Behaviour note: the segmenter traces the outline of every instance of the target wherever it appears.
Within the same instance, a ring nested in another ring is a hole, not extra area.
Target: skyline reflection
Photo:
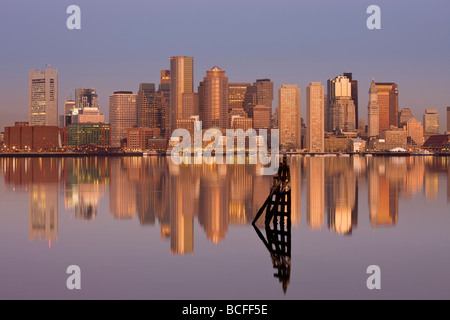
[[[170,241],[170,254],[181,255],[194,254],[194,231],[197,223],[210,243],[218,244],[225,240],[230,228],[239,225],[249,225],[268,196],[272,180],[272,176],[261,176],[259,165],[175,165],[165,158],[155,157],[141,158],[137,157],[105,158],[90,157],[86,158],[5,158],[0,160],[0,169],[6,192],[21,192],[29,194],[29,241],[44,241],[50,246],[58,237],[58,200],[61,194],[64,198],[64,209],[76,217],[91,224],[104,210],[101,199],[109,200],[109,213],[115,220],[137,219],[141,227],[159,227],[162,241]],[[287,160],[290,164],[292,196],[292,228],[301,224],[301,210],[306,210],[305,221],[308,228],[313,231],[326,229],[340,235],[351,236],[358,227],[358,214],[366,215],[372,229],[389,226],[395,227],[401,217],[399,202],[422,193],[427,202],[434,202],[439,196],[439,188],[446,187],[447,202],[450,202],[450,181],[449,158],[429,157],[292,157]],[[363,201],[368,204],[368,212],[361,210]],[[306,203],[302,203],[302,190],[306,196]],[[367,196],[362,198],[361,190],[367,190]]]

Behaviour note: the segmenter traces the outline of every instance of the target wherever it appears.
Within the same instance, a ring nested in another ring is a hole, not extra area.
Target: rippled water
[[[450,157],[289,157],[291,180],[292,207],[289,240],[288,274],[278,278],[275,263],[264,238],[268,236],[259,219],[257,232],[250,224],[269,194],[272,177],[260,175],[260,167],[253,165],[174,165],[164,157],[91,158],[0,158],[0,298],[39,298],[240,299],[366,298],[450,298]],[[81,290],[67,290],[66,285],[66,267],[77,264],[81,269]],[[381,290],[368,290],[366,268],[377,264],[381,269]]]

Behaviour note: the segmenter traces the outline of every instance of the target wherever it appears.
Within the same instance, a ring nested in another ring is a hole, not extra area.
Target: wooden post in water
[[[291,200],[290,177],[290,171],[287,162],[286,155],[284,155],[277,174],[274,177],[272,186],[268,197],[263,205],[259,210],[252,223],[258,235],[265,245],[271,256],[273,267],[278,272],[273,275],[282,283],[283,291],[285,294],[290,280],[291,238]],[[266,239],[258,228],[256,227],[256,223],[266,209],[265,218]]]

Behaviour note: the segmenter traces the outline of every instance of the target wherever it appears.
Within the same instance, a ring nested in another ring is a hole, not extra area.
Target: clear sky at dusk
[[[275,82],[275,95],[281,84],[298,84],[302,91],[302,117],[306,114],[306,86],[312,81],[320,81],[326,87],[326,80],[346,72],[353,72],[353,78],[359,81],[359,114],[361,119],[367,119],[368,91],[372,77],[379,82],[398,82],[400,108],[409,107],[420,122],[425,108],[437,108],[440,114],[441,132],[444,128],[446,107],[450,105],[450,19],[450,4],[449,0],[423,1],[349,1],[323,0],[319,1],[281,0],[192,0],[120,1],[2,0],[0,15],[0,128],[28,118],[28,69],[43,69],[46,63],[59,70],[59,113],[63,110],[64,100],[73,96],[75,88],[88,87],[98,89],[100,110],[108,116],[109,93],[119,90],[137,91],[140,82],[159,82],[159,70],[169,68],[169,57],[175,55],[194,56],[195,90],[208,69],[215,65],[225,70],[230,82],[252,82],[259,78],[270,78]],[[81,7],[81,30],[67,30],[66,25],[66,8],[73,3]],[[366,29],[367,7],[373,4],[381,6],[381,30]]]

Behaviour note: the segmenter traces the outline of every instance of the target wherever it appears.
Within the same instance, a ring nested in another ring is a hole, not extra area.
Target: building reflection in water
[[[325,203],[325,168],[324,157],[307,157],[306,164],[307,193],[307,222],[310,229],[314,230],[321,229],[324,223]]]
[[[171,196],[169,203],[170,221],[170,252],[173,254],[192,254],[194,251],[194,218],[197,214],[199,209],[199,198],[201,166],[195,165],[185,165],[177,166],[170,162],[169,165],[171,174],[169,182],[169,193]]]
[[[161,238],[170,240],[170,252],[174,254],[192,254],[194,250],[194,227],[197,220],[207,239],[214,243],[219,243],[225,239],[230,226],[250,224],[267,197],[272,183],[272,177],[260,175],[261,165],[174,165],[169,159],[157,157],[140,158],[135,157],[101,158],[0,158],[0,172],[4,179],[6,192],[29,192],[29,236],[31,240],[43,239],[50,244],[58,239],[58,192],[63,189],[65,209],[74,210],[76,219],[93,220],[100,213],[99,202],[109,188],[109,212],[115,219],[129,219],[136,217],[142,227],[160,225]],[[358,225],[358,189],[368,186],[369,217],[372,228],[397,225],[399,217],[399,201],[423,193],[427,201],[435,201],[439,196],[439,184],[441,179],[447,179],[447,200],[450,201],[450,174],[448,157],[290,157],[292,203],[291,218],[293,226],[299,225],[301,217],[302,176],[306,181],[306,224],[311,230],[323,229],[326,216],[328,229],[341,235],[351,235]]]
[[[207,238],[216,244],[224,239],[228,230],[229,216],[230,191],[227,184],[227,165],[221,164],[223,165],[209,166],[204,166],[201,179],[200,180],[200,203],[199,222],[206,234]]]
[[[98,213],[99,200],[104,196],[106,187],[109,183],[110,170],[109,167],[109,162],[107,158],[88,157],[86,158],[71,158],[63,159],[65,187],[65,208],[68,210],[74,210],[76,219],[89,220],[94,220]]]
[[[328,157],[325,161],[326,192],[328,229],[334,231],[339,234],[346,235],[351,235],[353,230],[357,227],[358,221],[358,198],[357,175],[362,169],[359,159],[354,160],[357,165],[358,170],[353,170],[353,159],[337,157],[332,158]]]
[[[44,241],[50,247],[58,238],[58,197],[59,183],[62,178],[62,160],[58,158],[7,158],[1,159],[2,171],[4,176],[6,189],[16,192],[24,191],[29,193],[29,207],[28,211],[29,219],[29,237],[30,241]]]
[[[397,160],[401,158],[386,158],[375,157],[370,159],[369,166],[369,207],[370,221],[373,228],[383,226],[392,226],[397,224],[398,216],[399,197],[398,172],[397,164],[393,160]]]

